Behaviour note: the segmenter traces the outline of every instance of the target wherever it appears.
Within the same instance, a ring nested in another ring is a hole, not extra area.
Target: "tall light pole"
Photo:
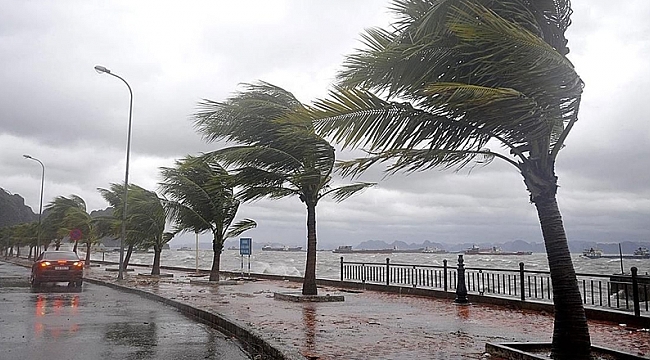
[[[119,79],[125,83],[129,91],[130,95],[129,115],[127,139],[126,160],[126,164],[124,185],[123,206],[120,246],[120,257],[119,264],[118,279],[122,280],[124,277],[124,244],[126,237],[127,202],[128,194],[128,186],[129,168],[130,152],[132,117],[132,110],[133,96],[131,88],[127,82],[121,77],[113,73],[108,69],[102,66],[98,65],[93,68],[99,73],[105,73],[113,76]]]
[[[38,253],[40,249],[41,225],[42,213],[43,201],[44,179],[45,167],[42,161],[29,155],[23,155],[24,158],[36,161],[41,165],[42,169],[41,185],[40,194],[39,216],[38,220],[37,237],[37,245],[36,250],[34,256],[34,260],[36,260]]]

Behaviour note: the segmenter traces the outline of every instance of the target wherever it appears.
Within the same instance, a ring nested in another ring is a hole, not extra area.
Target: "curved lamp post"
[[[105,73],[113,76],[119,79],[125,83],[129,91],[130,95],[129,115],[127,139],[126,160],[126,164],[124,186],[123,205],[123,209],[121,229],[120,250],[120,257],[119,264],[118,279],[123,280],[124,263],[124,244],[126,237],[126,220],[127,208],[128,186],[130,152],[132,117],[132,110],[133,96],[131,88],[127,82],[121,77],[113,73],[108,69],[102,66],[98,65],[93,68],[99,73]]]
[[[23,155],[24,158],[36,161],[41,165],[42,169],[41,185],[40,194],[39,216],[38,220],[37,237],[37,245],[36,250],[34,256],[34,260],[36,260],[38,256],[38,253],[40,249],[41,223],[42,214],[43,200],[44,178],[45,167],[42,161],[29,155]]]

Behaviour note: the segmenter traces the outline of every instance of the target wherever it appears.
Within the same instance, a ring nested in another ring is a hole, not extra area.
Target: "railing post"
[[[638,282],[637,273],[638,271],[637,267],[632,267],[631,270],[631,274],[633,290],[633,298],[634,314],[636,317],[640,317],[640,304],[639,295]]]
[[[447,265],[448,261],[446,259],[444,260],[443,261],[443,281],[444,291],[447,292],[448,290],[448,283],[447,279],[448,275],[447,274],[448,270]]]
[[[458,282],[456,290],[456,298],[454,302],[458,304],[467,304],[470,302],[467,298],[467,290],[465,282],[465,273],[463,255],[459,253],[458,258],[458,266],[457,270],[458,276]]]
[[[524,263],[522,262],[519,263],[520,281],[520,297],[522,302],[525,301],[525,284],[524,277],[525,279],[524,267]]]
[[[344,280],[344,258],[342,257],[340,257],[340,279],[342,283]]]
[[[366,279],[366,272],[365,263],[362,263],[361,266],[361,270],[362,274],[361,275],[362,279],[361,279],[363,284],[365,285]]]
[[[390,260],[387,256],[386,261],[386,286],[390,286]]]

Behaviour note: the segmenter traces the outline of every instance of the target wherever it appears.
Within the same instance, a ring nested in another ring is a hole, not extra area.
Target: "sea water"
[[[274,251],[254,251],[251,256],[241,256],[238,250],[224,250],[221,256],[220,270],[237,272],[243,270],[248,273],[250,259],[250,272],[255,273],[289,276],[303,276],[306,262],[306,252]],[[341,254],[330,251],[317,251],[317,278],[328,279],[340,279],[340,258],[346,261],[385,264],[387,257],[392,264],[427,265],[442,266],[445,259],[450,267],[456,267],[458,263],[458,254],[450,253],[442,254],[420,253],[370,254]],[[466,268],[482,268],[512,270],[518,270],[522,261],[526,270],[548,271],[548,263],[545,253],[535,253],[531,255],[463,255]],[[576,273],[607,275],[621,273],[621,260],[608,258],[590,259],[578,254],[571,254]],[[196,265],[197,254],[196,250],[183,251],[173,250],[163,250],[161,256],[161,265],[183,267],[194,269]],[[623,268],[625,273],[629,273],[632,266],[637,267],[640,275],[650,273],[650,259],[623,259]],[[214,253],[209,250],[198,250],[198,269],[211,269]],[[130,263],[151,265],[153,261],[153,253],[132,253]],[[96,252],[91,254],[91,259],[119,262],[119,252]]]

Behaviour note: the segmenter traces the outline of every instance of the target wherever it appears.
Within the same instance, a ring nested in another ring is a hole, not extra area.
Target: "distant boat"
[[[231,246],[226,249],[230,250],[239,250],[239,248],[235,246]]]
[[[463,254],[470,255],[532,255],[532,251],[518,251],[514,252],[506,251],[501,250],[499,247],[495,247],[484,249],[482,249],[476,245],[473,245],[472,247],[465,250]]]
[[[448,251],[444,249],[441,249],[436,247],[432,248],[426,247],[420,252],[424,253],[443,254],[448,253]]]
[[[192,249],[192,248],[184,246],[179,248],[178,247],[177,251],[191,251]]]
[[[601,258],[603,255],[602,250],[598,249],[591,248],[589,249],[585,249],[583,252],[582,256],[592,259]]]
[[[291,247],[285,246],[279,247],[275,247],[268,245],[261,247],[262,252],[263,251],[282,251],[293,252],[302,251],[302,246],[297,246]]]
[[[394,252],[399,252],[394,249],[375,249],[377,250],[369,249],[352,249],[352,246],[346,246],[340,246],[332,251],[334,253],[371,253],[386,254],[390,254]]]
[[[644,247],[640,247],[634,251],[633,255],[642,258],[650,258],[650,250]]]
[[[606,259],[650,259],[650,252],[647,248],[643,247],[639,247],[631,254],[608,255],[604,255],[600,249],[596,249],[592,248],[584,250],[582,256],[591,259],[597,259],[601,258]]]
[[[447,253],[447,251],[443,249],[425,247],[427,248],[409,249],[398,249],[396,248],[392,249],[391,253],[433,253],[440,254]]]

